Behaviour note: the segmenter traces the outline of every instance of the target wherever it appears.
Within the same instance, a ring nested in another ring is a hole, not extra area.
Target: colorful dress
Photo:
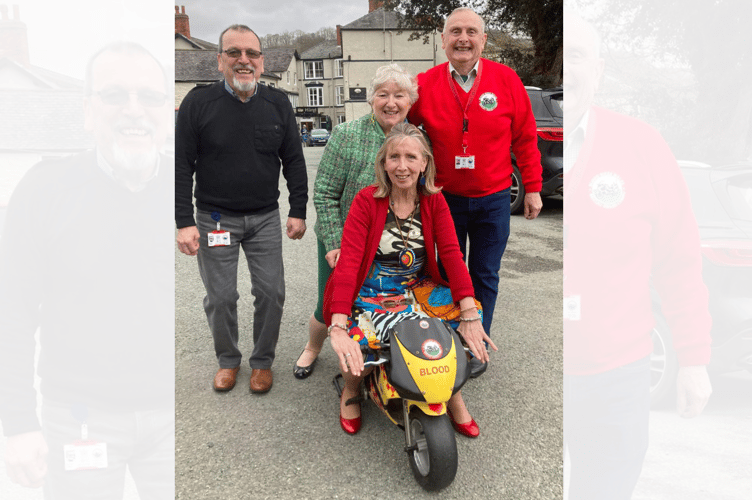
[[[388,331],[396,324],[407,319],[438,317],[444,319],[455,329],[459,326],[459,307],[453,300],[449,288],[435,283],[423,274],[423,270],[426,258],[426,254],[419,206],[411,217],[405,220],[397,219],[390,209],[375,257],[353,305],[352,313],[348,320],[348,332],[353,339],[364,345],[371,339],[387,343],[389,339]],[[406,242],[415,258],[401,259],[401,254],[406,247]]]

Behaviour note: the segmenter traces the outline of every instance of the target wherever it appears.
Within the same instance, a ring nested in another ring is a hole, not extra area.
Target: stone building
[[[382,1],[369,0],[369,12],[362,17],[344,26],[337,26],[337,39],[323,42],[299,54],[294,49],[264,48],[264,72],[259,82],[279,88],[287,94],[295,111],[299,127],[305,124],[308,129],[323,128],[330,130],[339,123],[352,120],[370,112],[370,107],[366,101],[366,90],[377,68],[388,63],[397,63],[414,75],[446,61],[439,32],[429,34],[429,43],[423,43],[423,39],[409,40],[412,30],[399,31],[397,15],[384,9]],[[175,48],[176,109],[189,89],[197,84],[208,83],[223,78],[217,69],[217,45],[191,37],[188,16],[176,6]]]

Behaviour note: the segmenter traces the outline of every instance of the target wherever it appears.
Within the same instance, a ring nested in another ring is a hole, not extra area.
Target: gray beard
[[[255,89],[256,83],[255,79],[249,82],[240,83],[234,75],[233,78],[233,85],[236,90],[237,91],[249,93]]]
[[[158,162],[159,153],[155,147],[149,151],[136,153],[126,151],[116,144],[113,144],[112,150],[113,158],[113,167],[116,177],[123,180],[137,183],[146,181],[153,175]]]

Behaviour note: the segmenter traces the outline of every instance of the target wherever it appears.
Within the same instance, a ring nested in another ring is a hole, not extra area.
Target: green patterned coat
[[[379,125],[370,114],[352,121],[341,124],[335,127],[321,158],[315,181],[313,199],[317,215],[314,230],[327,252],[340,248],[343,226],[353,200],[358,191],[375,182],[375,162],[378,151],[385,140],[385,134]]]

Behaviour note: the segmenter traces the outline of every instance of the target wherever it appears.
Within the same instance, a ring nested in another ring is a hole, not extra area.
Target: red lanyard
[[[468,146],[469,132],[469,122],[468,109],[474,99],[481,77],[482,67],[482,63],[479,61],[477,73],[466,104],[463,110],[463,118],[462,129],[463,133],[462,140],[463,154],[466,154],[466,150]],[[450,69],[447,74],[450,89],[451,89],[456,101],[458,105],[462,108],[462,104],[455,86],[455,82]]]

